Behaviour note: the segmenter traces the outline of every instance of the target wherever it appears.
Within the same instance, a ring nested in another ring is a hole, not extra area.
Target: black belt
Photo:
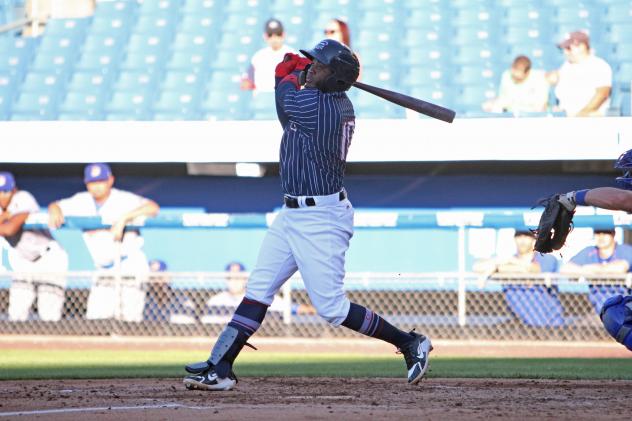
[[[299,208],[299,202],[297,198],[285,195],[284,198],[284,203],[286,207],[291,208]],[[305,197],[305,204],[308,206],[316,206],[316,200],[312,197]],[[339,193],[339,201],[346,199],[346,193],[344,190]]]

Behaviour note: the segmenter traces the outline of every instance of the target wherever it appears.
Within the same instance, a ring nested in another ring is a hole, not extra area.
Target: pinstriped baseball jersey
[[[355,126],[355,117],[352,103],[344,92],[324,93],[315,88],[306,88],[298,91],[292,83],[281,83],[276,89],[277,114],[284,130],[280,151],[280,171],[282,191],[286,194],[297,196],[308,196],[327,195],[342,191],[347,154]]]

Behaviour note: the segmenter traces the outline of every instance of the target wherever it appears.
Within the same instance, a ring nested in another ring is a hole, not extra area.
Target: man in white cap
[[[126,321],[142,321],[145,293],[142,288],[142,277],[149,273],[148,259],[142,249],[143,241],[138,230],[126,230],[126,225],[134,222],[141,218],[154,216],[160,211],[157,203],[131,192],[120,190],[113,187],[114,177],[109,166],[103,163],[94,163],[86,166],[84,172],[84,180],[87,191],[77,193],[71,197],[51,203],[48,208],[50,228],[56,228],[64,224],[64,216],[100,216],[104,224],[111,225],[111,228],[92,229],[84,231],[83,238],[92,257],[96,270],[100,272],[93,284],[88,300],[86,318],[91,319],[117,318]],[[120,275],[120,280],[115,279]]]
[[[560,68],[547,74],[549,83],[556,85],[555,93],[559,101],[559,107],[569,116],[583,117],[588,116],[604,116],[608,107],[612,84],[612,69],[606,61],[594,55],[591,50],[589,37],[585,32],[576,31],[568,34],[557,46],[564,51],[566,60]]]
[[[255,90],[255,92],[274,92],[275,84],[275,80],[274,76],[276,65],[282,60],[286,53],[293,53],[294,49],[284,44],[285,36],[283,25],[278,19],[271,18],[265,23],[264,28],[263,38],[268,46],[259,50],[253,55],[248,69],[242,80],[242,89],[249,90]]]
[[[23,229],[29,215],[40,211],[38,203],[28,191],[18,189],[13,175],[8,172],[0,172],[0,234],[9,246],[8,255],[10,265],[13,272],[13,279],[9,294],[9,321],[24,321],[28,319],[31,307],[37,295],[37,307],[40,320],[47,321],[57,321],[61,318],[64,301],[65,275],[68,268],[68,257],[66,253],[53,238],[48,229]]]

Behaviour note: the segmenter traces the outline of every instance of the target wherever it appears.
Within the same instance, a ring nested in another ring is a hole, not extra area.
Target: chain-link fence
[[[632,278],[628,276],[603,278],[581,278],[550,274],[522,276],[497,276],[485,278],[472,274],[444,273],[422,274],[374,273],[350,273],[344,282],[351,300],[371,308],[402,329],[416,329],[438,339],[539,340],[596,341],[610,339],[600,322],[598,312],[608,296],[632,293]],[[61,283],[59,274],[52,277],[7,273],[0,277],[0,334],[107,335],[161,336],[217,336],[242,298],[247,274],[209,273],[160,273],[141,278],[111,273],[75,272],[68,274]],[[358,335],[346,329],[331,327],[317,315],[310,303],[300,277],[296,276],[286,283],[270,308],[258,335],[272,337],[341,337]]]

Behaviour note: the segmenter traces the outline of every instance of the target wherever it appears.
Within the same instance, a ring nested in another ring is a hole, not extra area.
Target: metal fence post
[[[459,326],[466,326],[466,284],[465,276],[466,272],[465,255],[466,251],[465,242],[465,225],[459,225],[458,232],[458,301],[457,305],[458,315],[458,322]]]

